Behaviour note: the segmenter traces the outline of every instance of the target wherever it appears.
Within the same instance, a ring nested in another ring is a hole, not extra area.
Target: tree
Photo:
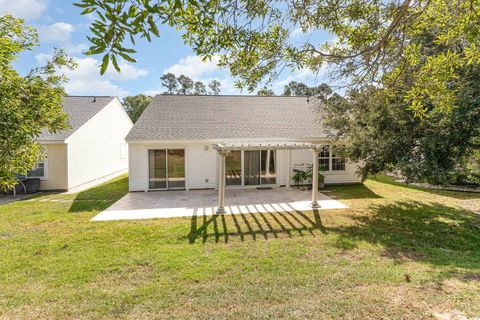
[[[165,73],[167,74],[163,74],[160,78],[162,81],[161,85],[166,88],[167,91],[163,93],[168,94],[172,94],[176,93],[177,89],[177,81],[176,76],[172,73]]]
[[[258,91],[257,94],[259,96],[274,96],[275,94],[275,92],[270,88],[264,87]]]
[[[210,90],[210,94],[217,95],[220,93],[221,89],[221,83],[217,80],[211,80],[208,85],[211,91]]]
[[[347,142],[345,152],[347,157],[360,163],[360,172],[364,177],[386,171],[393,171],[400,173],[410,181],[422,180],[435,183],[447,183],[457,180],[459,171],[466,176],[479,172],[477,167],[467,167],[472,155],[479,145],[477,140],[480,135],[480,98],[475,92],[480,85],[480,67],[468,67],[457,81],[460,89],[455,102],[459,107],[449,112],[440,112],[432,105],[426,117],[416,117],[408,102],[401,93],[392,96],[388,89],[371,86],[361,88],[349,92],[345,98],[333,94],[324,101],[323,112],[324,126],[330,129],[331,135]],[[412,85],[408,76],[396,80],[406,86]]]
[[[284,86],[284,90],[283,95],[288,96],[304,96],[308,95],[308,87],[307,85],[303,83],[299,83],[295,81],[291,81],[289,84]]]
[[[193,81],[188,77],[184,75],[182,75],[177,78],[178,85],[177,94],[191,94],[191,92],[193,88]]]
[[[479,20],[480,2],[472,0],[376,0],[308,1],[267,0],[238,2],[227,0],[201,2],[193,1],[173,1],[157,6],[148,1],[120,1],[82,0],[77,5],[84,8],[83,14],[97,13],[97,18],[91,25],[92,32],[90,54],[104,54],[101,72],[105,71],[110,59],[115,66],[114,57],[121,56],[129,61],[135,61],[131,56],[136,51],[126,47],[129,38],[134,45],[135,36],[142,36],[149,40],[160,35],[156,23],[175,26],[184,31],[183,37],[197,55],[207,59],[216,54],[221,54],[220,64],[229,68],[231,74],[237,78],[236,86],[252,91],[264,80],[273,81],[284,68],[293,70],[303,67],[317,74],[326,63],[334,65],[334,75],[350,85],[350,89],[371,84],[387,88],[392,92],[398,90],[395,78],[406,71],[410,74],[412,85],[402,95],[418,116],[423,116],[431,100],[440,111],[451,111],[455,106],[455,93],[449,84],[465,66],[480,64],[480,53]],[[336,36],[334,41],[317,42],[315,37],[309,37],[302,42],[290,38],[291,31],[299,26],[305,34],[326,31]],[[411,42],[417,35],[427,35],[436,46],[448,49],[432,53],[426,60],[422,44]]]
[[[206,87],[204,83],[200,81],[196,81],[194,84],[194,93],[198,95],[206,95],[207,93]]]
[[[293,81],[292,80],[289,84],[284,86],[284,90],[283,95],[288,96],[316,96],[325,99],[329,97],[334,93],[330,86],[326,84],[322,84],[318,86],[314,87],[308,87],[306,84]]]
[[[25,26],[23,20],[14,18],[10,15],[0,16],[0,157],[0,189],[7,190],[13,188],[17,182],[16,175],[25,175],[31,169],[42,155],[43,149],[35,140],[42,131],[55,132],[68,127],[67,116],[62,110],[63,97],[65,93],[63,88],[66,78],[58,73],[61,68],[71,69],[76,65],[60,50],[56,50],[51,58],[47,61],[45,65],[32,70],[26,76],[22,76],[12,67],[13,63],[21,53],[32,49],[38,42],[38,36],[34,29]]]
[[[143,94],[137,94],[139,95],[132,96],[128,96],[123,99],[123,104],[133,123],[134,122],[135,123],[143,112],[151,100],[151,97],[147,96]]]

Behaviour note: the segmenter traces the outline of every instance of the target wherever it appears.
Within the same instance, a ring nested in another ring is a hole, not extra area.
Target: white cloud
[[[180,59],[178,63],[167,68],[162,73],[172,73],[178,76],[182,75],[182,74],[191,78],[199,78],[217,71],[222,70],[217,66],[220,59],[220,56],[213,56],[211,60],[204,61],[198,56],[190,55],[185,58]]]
[[[74,26],[68,23],[64,22],[57,22],[50,25],[42,25],[37,27],[40,37],[41,42],[58,43],[56,42],[64,43],[69,42],[71,34],[74,30]]]
[[[100,61],[90,56],[85,58],[75,58],[78,66],[75,70],[62,70],[69,80],[65,87],[66,93],[74,95],[109,95],[126,96],[129,92],[111,81],[128,81],[137,79],[148,75],[148,71],[124,62],[120,63],[121,73],[116,72],[111,65],[103,76],[100,75]],[[51,56],[47,54],[40,54],[35,57],[41,63],[43,63]]]
[[[33,20],[41,17],[45,10],[47,6],[47,0],[0,0],[0,14],[8,13],[20,18],[27,20]]]
[[[302,36],[304,33],[301,28],[295,28],[290,34],[290,38],[296,38]]]
[[[81,43],[73,44],[69,42],[69,43],[62,46],[66,51],[71,56],[85,52],[89,48],[87,44],[83,43]]]

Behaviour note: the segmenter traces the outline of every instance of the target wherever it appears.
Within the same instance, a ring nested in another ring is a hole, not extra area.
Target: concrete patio
[[[110,207],[93,218],[92,221],[126,220],[180,217],[189,217],[197,215],[214,215],[217,207],[218,192],[214,190],[195,190],[185,191],[176,191],[134,192],[126,195]],[[279,188],[259,190],[255,189],[227,189],[225,193],[225,206],[226,214],[243,214],[265,212],[281,212],[304,211],[312,210],[311,205],[312,191],[304,191],[294,188]],[[319,210],[348,208],[344,204],[321,193],[318,193]]]

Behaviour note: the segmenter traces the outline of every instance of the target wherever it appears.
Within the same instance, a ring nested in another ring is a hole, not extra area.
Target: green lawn
[[[284,213],[110,222],[89,222],[91,218],[127,192],[127,179],[123,176],[104,185],[76,195],[59,195],[45,194],[26,200],[0,206],[0,319],[153,319],[158,318],[235,319],[299,319],[364,318],[403,319],[435,318],[438,314],[459,312],[471,317],[480,316],[480,217],[470,210],[480,211],[480,194],[445,192],[406,187],[385,177],[366,181],[364,185],[329,187],[329,194],[349,205],[350,209]]]

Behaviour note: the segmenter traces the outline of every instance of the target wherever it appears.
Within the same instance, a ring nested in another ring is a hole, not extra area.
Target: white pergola
[[[224,201],[225,199],[225,187],[226,183],[225,170],[225,158],[231,151],[246,150],[285,150],[304,149],[311,150],[313,154],[313,168],[312,177],[318,177],[319,167],[318,158],[319,160],[319,155],[322,145],[318,144],[298,142],[282,142],[278,143],[219,143],[212,146],[218,153],[220,157],[218,177],[219,177],[218,190],[218,204],[216,212],[218,214],[226,214]],[[320,207],[318,200],[318,179],[312,179],[312,196],[311,207],[315,209]]]

